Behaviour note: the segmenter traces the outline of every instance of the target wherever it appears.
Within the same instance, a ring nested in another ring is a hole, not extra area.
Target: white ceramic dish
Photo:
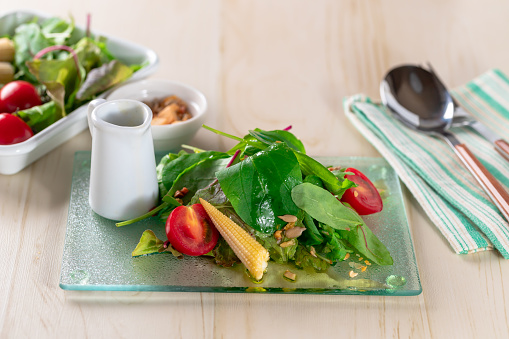
[[[31,138],[21,143],[10,145],[0,145],[0,174],[13,174],[18,172],[45,154],[87,128],[87,104],[85,104]],[[103,36],[107,38],[107,47],[115,57],[127,64],[145,64],[146,66],[134,73],[132,77],[125,83],[142,79],[154,73],[158,65],[158,57],[154,51],[133,43],[119,39],[94,31],[94,34]],[[53,16],[47,14],[31,11],[18,11],[14,12],[10,12],[0,16],[0,36],[13,33],[15,28],[20,25],[36,18],[42,21]],[[108,93],[104,93],[99,97],[104,97]]]
[[[174,151],[180,149],[181,145],[187,143],[191,140],[203,123],[207,112],[207,101],[204,95],[196,89],[190,86],[177,82],[159,79],[149,79],[125,84],[112,91],[107,97],[108,100],[125,99],[132,99],[146,102],[155,99],[163,98],[170,95],[176,95],[186,102],[193,117],[185,121],[173,124],[152,126],[152,133],[155,151]]]

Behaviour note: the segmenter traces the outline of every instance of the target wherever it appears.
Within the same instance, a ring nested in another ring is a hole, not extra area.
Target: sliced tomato
[[[383,203],[380,195],[378,191],[371,181],[361,172],[354,168],[347,168],[344,172],[350,172],[354,174],[347,174],[345,177],[358,185],[358,186],[347,189],[341,198],[341,201],[347,203],[356,211],[361,215],[366,215],[380,212],[383,208]]]
[[[180,206],[174,209],[169,216],[166,223],[166,233],[169,241],[176,250],[184,254],[192,256],[197,256],[205,254],[211,251],[217,243],[219,237],[219,233],[215,227],[201,204],[195,204],[191,206]]]

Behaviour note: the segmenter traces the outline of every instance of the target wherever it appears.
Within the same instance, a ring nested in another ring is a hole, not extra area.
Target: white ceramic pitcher
[[[103,99],[97,99],[89,103],[88,110],[88,121],[92,139],[92,148],[89,199],[90,206],[94,212],[106,218],[116,220],[126,220],[142,215],[155,206],[158,196],[158,185],[156,175],[156,167],[151,127],[152,112],[148,106],[141,102],[134,100],[119,100],[107,101]]]

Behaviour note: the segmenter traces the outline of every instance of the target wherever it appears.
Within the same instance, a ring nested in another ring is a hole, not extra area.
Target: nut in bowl
[[[151,128],[155,151],[170,151],[179,149],[181,145],[189,142],[194,136],[203,123],[207,109],[207,102],[205,96],[198,90],[190,86],[177,82],[159,79],[148,79],[126,84],[113,91],[107,98],[108,100],[125,99],[132,99],[141,101],[147,104],[152,109],[155,114]]]

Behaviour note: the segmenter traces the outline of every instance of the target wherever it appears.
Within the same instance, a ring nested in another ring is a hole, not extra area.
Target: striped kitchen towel
[[[373,102],[362,94],[344,99],[345,113],[352,123],[374,146],[391,165],[436,226],[448,241],[456,253],[463,254],[487,250],[497,249],[505,259],[509,259],[509,225],[470,173],[456,156],[452,148],[441,139],[411,130],[403,125],[382,105]],[[509,78],[498,70],[491,70],[463,86],[450,92],[465,110],[507,140],[509,135]],[[496,152],[493,145],[468,127],[464,126],[451,129],[462,143],[466,144],[491,173],[509,190],[509,162]]]

